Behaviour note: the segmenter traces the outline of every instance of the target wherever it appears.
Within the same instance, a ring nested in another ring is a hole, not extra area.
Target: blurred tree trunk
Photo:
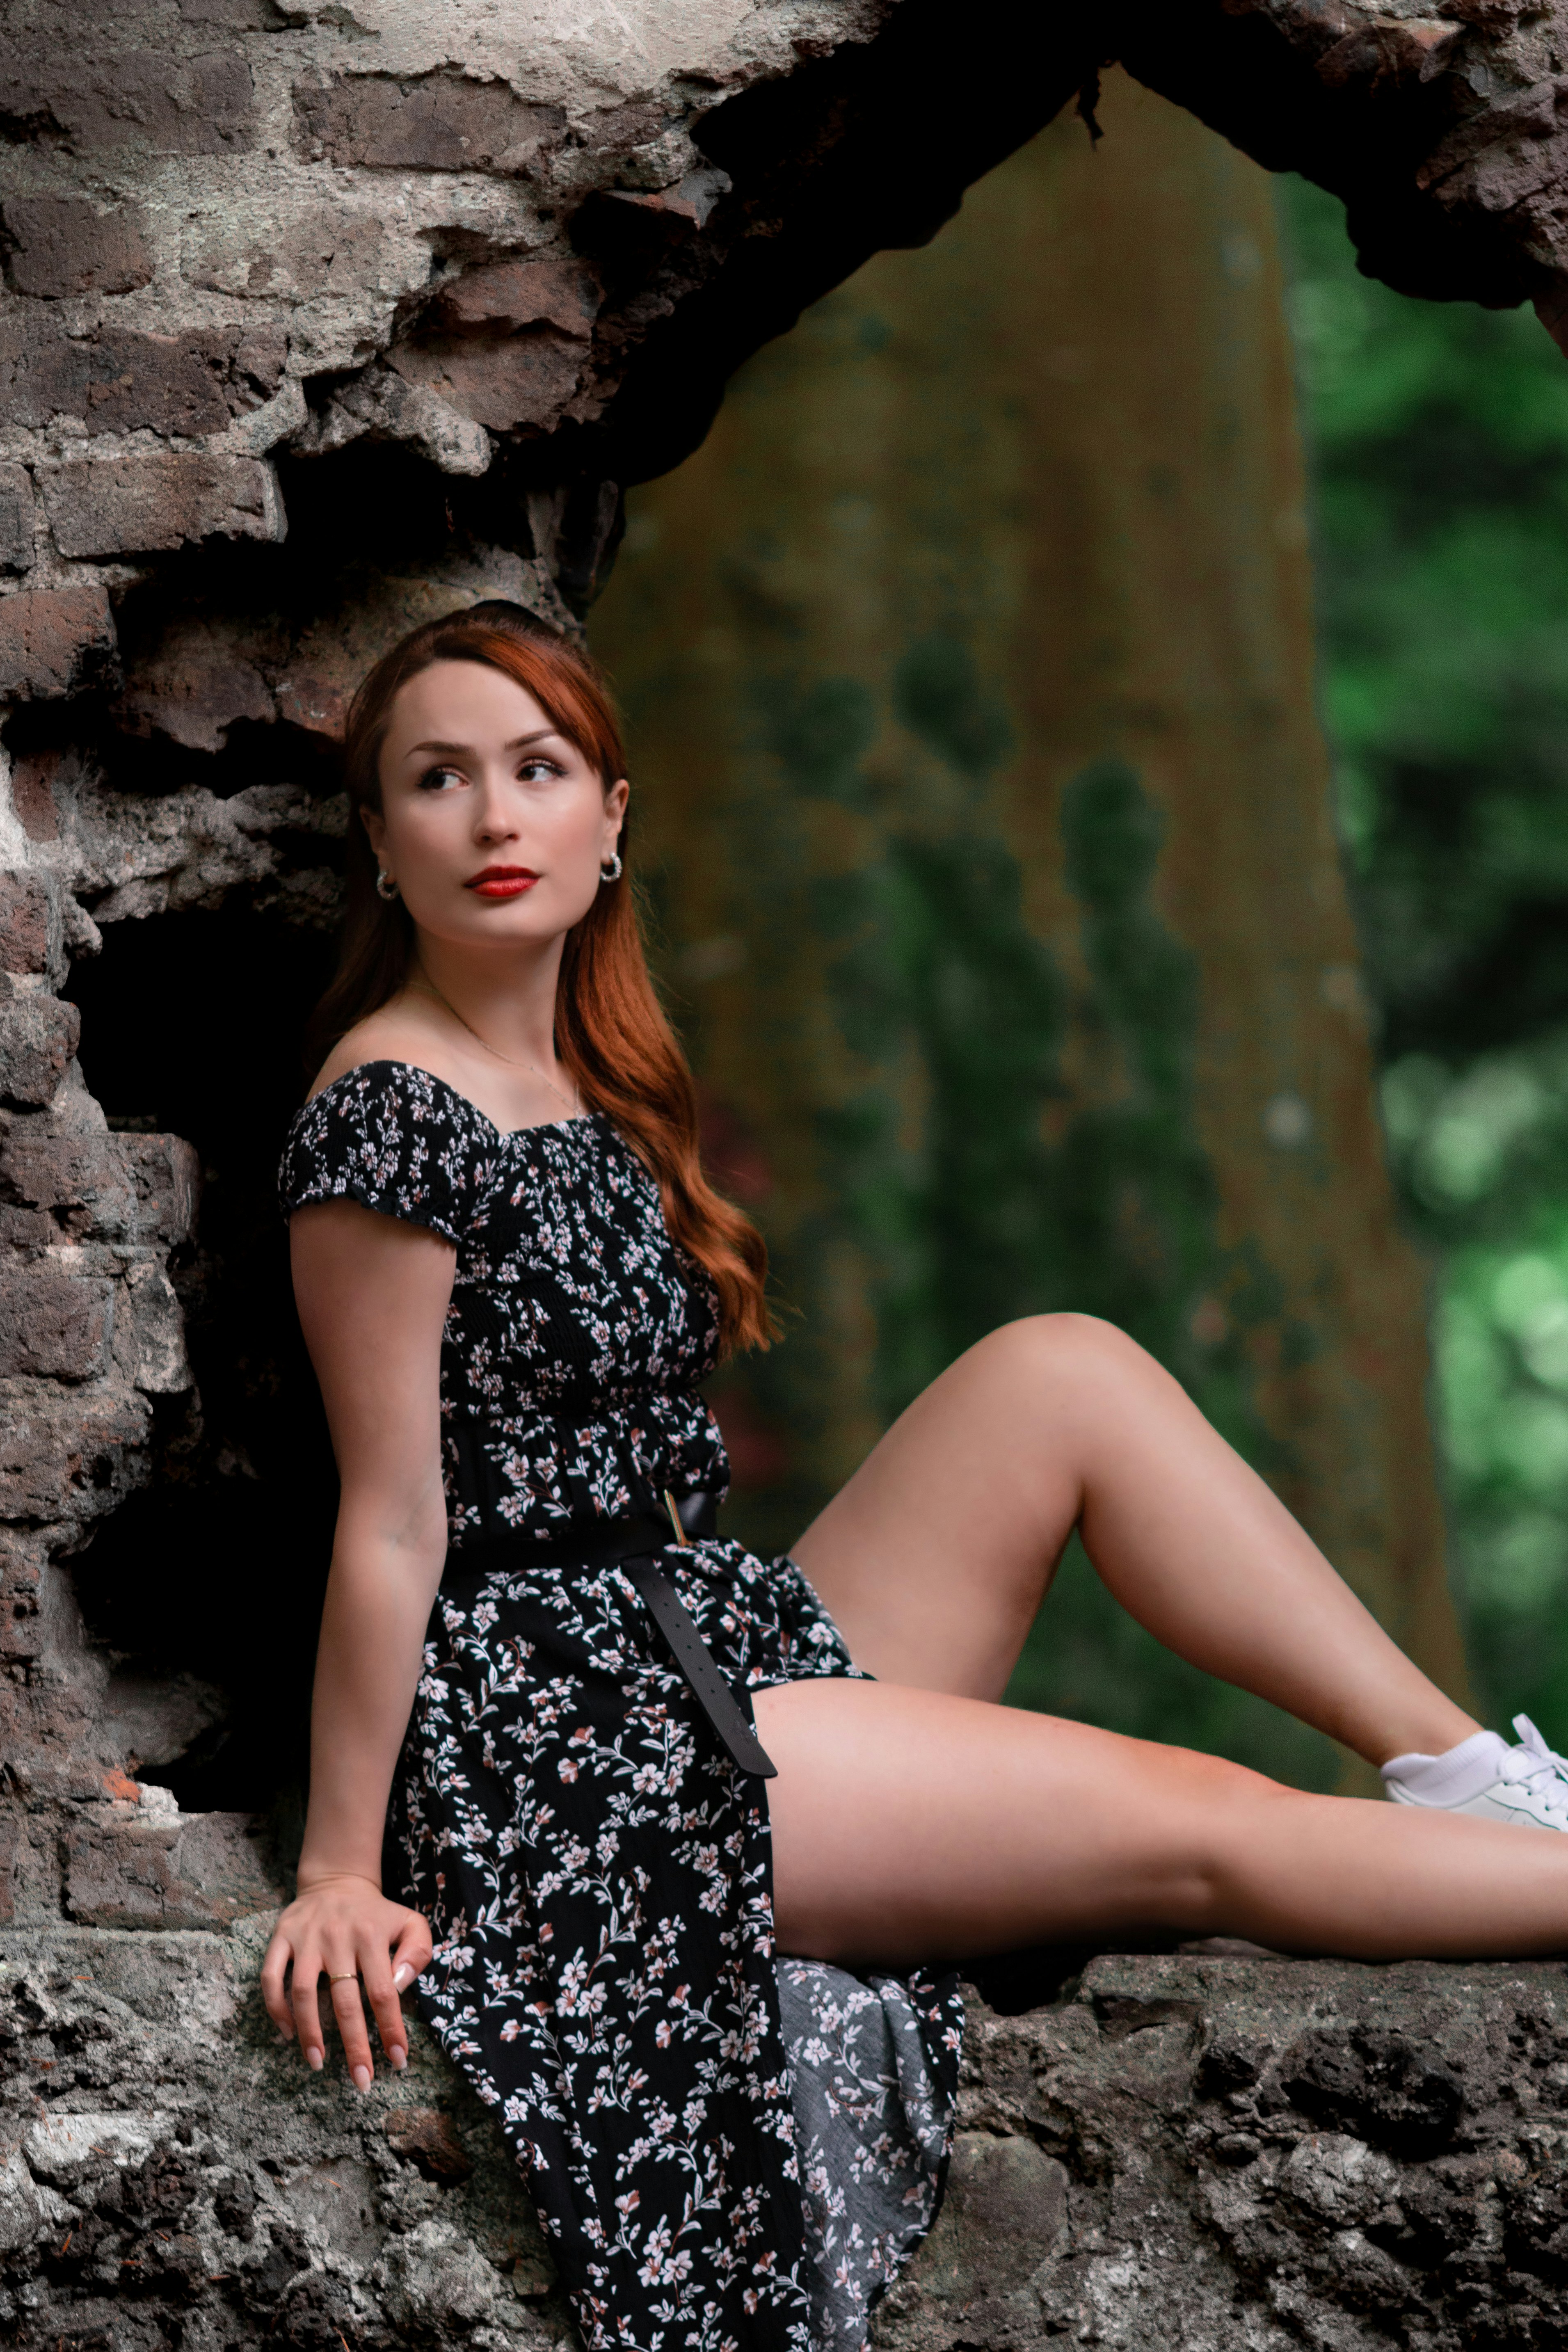
[[[1394,1225],[1374,1108],[1365,1015],[1313,699],[1310,589],[1301,471],[1268,177],[1190,116],[1112,74],[1099,148],[1069,116],[978,185],[930,248],[880,256],[741,373],[706,446],[678,473],[636,494],[626,551],[593,626],[632,719],[639,866],[657,900],[666,971],[710,1098],[716,1156],[766,1228],[794,1321],[784,1346],[726,1380],[738,1471],[736,1531],[782,1548],[918,1388],[988,1327],[1015,1314],[1069,1307],[1111,1317],[1154,1350],[1266,1475],[1395,1636],[1451,1691],[1464,1684],[1426,1420],[1424,1275]],[[1072,1675],[1041,1633],[1045,1698],[1069,1704]]]

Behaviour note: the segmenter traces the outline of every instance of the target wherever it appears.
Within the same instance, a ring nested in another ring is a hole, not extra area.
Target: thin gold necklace
[[[405,983],[416,990],[430,995],[441,1003],[485,1051],[510,1066],[522,1067],[540,1078],[555,1098],[563,1103],[572,1117],[581,1116],[581,1100],[569,1100],[535,1064],[502,1054],[481,1036],[438,989],[427,982],[416,980]]]

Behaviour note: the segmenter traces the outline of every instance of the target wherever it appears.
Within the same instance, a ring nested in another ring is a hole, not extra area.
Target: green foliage
[[[876,732],[877,716],[872,698],[859,682],[847,677],[818,678],[806,693],[792,693],[787,684],[773,677],[759,686],[763,736],[795,790],[804,795],[841,800],[853,806],[862,798],[859,763]]]
[[[1245,1332],[1280,1306],[1243,1254],[1222,1252],[1215,1236],[1216,1187],[1192,1124],[1192,1062],[1199,1004],[1193,961],[1155,914],[1151,894],[1166,822],[1130,766],[1094,762],[1063,795],[1064,871],[1079,908],[1079,946],[1088,982],[1073,1003],[1057,958],[1024,919],[1020,872],[976,784],[1007,741],[1006,715],[987,703],[966,647],[947,637],[921,640],[892,666],[891,709],[948,771],[944,783],[884,810],[881,856],[848,873],[813,880],[806,894],[811,934],[825,950],[836,1024],[868,1076],[847,1106],[816,1115],[826,1193],[875,1276],[878,1405],[889,1420],[969,1345],[1016,1316],[1070,1307],[1113,1320],[1171,1366],[1231,1442],[1262,1463],[1267,1443],[1247,1402]],[[1170,1656],[1110,1599],[1075,1540],[1009,1693],[1016,1703],[1087,1718],[1139,1736],[1198,1744],[1309,1786],[1332,1786],[1339,1764],[1329,1742]],[[852,730],[824,725],[824,712],[862,709],[838,685],[772,671],[755,689],[764,738],[795,793],[871,807],[877,795],[837,758],[804,751],[827,736],[847,754]],[[1041,1108],[1069,1100],[1059,1072],[1070,1016],[1089,1029],[1104,1099],[1073,1108],[1054,1135]],[[833,1254],[831,1236],[815,1223],[779,1270],[804,1304]],[[797,919],[776,853],[758,927]],[[1197,1311],[1224,1298],[1220,1338]],[[776,1402],[798,1423],[805,1401],[780,1391]],[[783,1350],[763,1379],[790,1379]],[[795,1349],[795,1380],[810,1360]]]
[[[1368,962],[1391,1058],[1415,1048],[1462,1055],[1515,1042],[1568,1016],[1568,367],[1531,314],[1411,301],[1358,275],[1335,201],[1299,182],[1282,183],[1292,279],[1290,304],[1300,357],[1312,471],[1325,711],[1340,764],[1342,818],[1361,895]]]
[[[1482,1693],[1500,1715],[1522,1706],[1560,1738],[1568,1731],[1568,1348],[1558,1334],[1568,1329],[1568,365],[1531,314],[1411,302],[1357,275],[1337,203],[1300,183],[1281,184],[1314,499],[1325,712],[1338,758],[1342,824],[1357,893],[1369,978],[1382,1018],[1384,1119],[1408,1217],[1437,1261],[1437,1399],[1464,1607]]]
[[[895,708],[905,723],[961,773],[981,778],[995,768],[1012,747],[1013,731],[1005,711],[984,693],[968,646],[949,635],[933,634],[909,648],[898,665],[894,688]]]

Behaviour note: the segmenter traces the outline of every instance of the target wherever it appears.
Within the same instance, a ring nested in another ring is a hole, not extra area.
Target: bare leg
[[[1005,1326],[967,1352],[915,1401],[795,1548],[795,1556],[840,1625],[857,1662],[888,1683],[977,1698],[999,1697],[1074,1525],[1101,1578],[1131,1615],[1191,1664],[1273,1702],[1377,1764],[1405,1750],[1443,1751],[1479,1727],[1400,1652],[1269,1490],[1210,1427],[1174,1380],[1122,1333],[1093,1318],[1061,1314]]]
[[[1473,1819],[1289,1790],[1231,1763],[995,1705],[881,1683],[805,1681],[755,1694],[759,1732],[780,1770],[769,1786],[780,1949],[852,1964],[954,1958],[1036,1941],[1084,1941],[1133,1928],[1247,1936],[1274,1948],[1369,1958],[1520,1956],[1568,1949],[1568,1838]]]

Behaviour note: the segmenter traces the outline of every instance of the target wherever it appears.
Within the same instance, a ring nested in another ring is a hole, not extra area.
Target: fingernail
[[[400,1992],[412,1981],[415,1972],[407,1963],[400,1963],[395,1972],[394,1981],[395,1989]]]
[[[395,2045],[389,2053],[389,2062],[393,2069],[400,2072],[405,2070],[407,2062],[405,2050]]]
[[[322,2051],[311,2047],[306,2053],[310,2067],[315,2071],[321,2071],[324,2062]]]
[[[367,2066],[358,2065],[353,2071],[353,2079],[356,2088],[363,2093],[370,2088],[373,2077],[370,2070]]]

